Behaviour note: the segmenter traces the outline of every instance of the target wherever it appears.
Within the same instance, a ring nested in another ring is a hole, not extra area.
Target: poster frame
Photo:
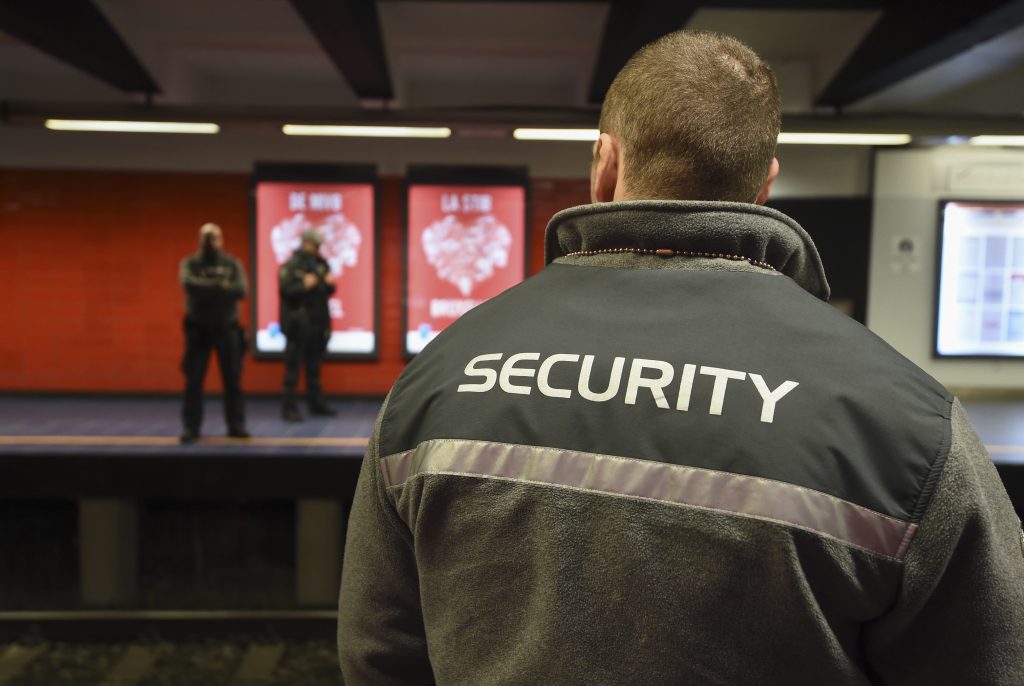
[[[253,358],[257,360],[284,360],[284,352],[258,350],[256,346],[256,333],[258,329],[258,287],[257,185],[262,182],[295,182],[367,184],[371,186],[373,194],[373,204],[372,243],[374,247],[372,301],[374,346],[371,352],[324,352],[323,361],[375,361],[379,359],[380,343],[380,236],[381,190],[376,168],[374,164],[326,164],[256,161],[253,166],[249,187],[250,287],[250,311],[251,315],[249,337]]]
[[[411,187],[420,185],[433,186],[462,185],[467,186],[499,186],[522,187],[524,196],[523,213],[523,280],[529,278],[530,252],[530,232],[531,202],[529,168],[525,166],[424,165],[409,165],[403,184],[402,221],[402,294],[401,347],[403,359],[408,362],[418,354],[409,350],[406,341],[408,331],[410,271],[409,258],[409,195]]]

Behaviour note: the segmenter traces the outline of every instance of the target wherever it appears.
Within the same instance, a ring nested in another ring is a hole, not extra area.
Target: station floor
[[[312,455],[362,457],[380,405],[380,400],[350,399],[334,401],[333,406],[339,413],[334,417],[307,417],[303,422],[287,422],[282,419],[280,401],[270,398],[249,398],[246,404],[247,426],[253,437],[245,440],[227,438],[221,401],[213,397],[205,401],[201,440],[193,444],[181,445],[178,440],[181,427],[179,399],[168,397],[108,397],[0,396],[0,454],[63,454],[78,449],[89,454],[188,455],[217,454],[274,455],[282,453]]]

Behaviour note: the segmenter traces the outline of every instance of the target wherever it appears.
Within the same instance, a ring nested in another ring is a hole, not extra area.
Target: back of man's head
[[[677,31],[661,38],[638,51],[618,74],[607,93],[601,113],[600,130],[617,138],[622,146],[625,191],[629,199],[680,199],[754,202],[763,187],[771,167],[780,127],[779,99],[775,77],[769,66],[750,48],[734,38],[710,32]]]

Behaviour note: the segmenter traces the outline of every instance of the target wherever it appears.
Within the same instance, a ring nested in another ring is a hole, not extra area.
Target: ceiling
[[[625,59],[644,43],[679,27],[730,33],[751,45],[771,63],[779,79],[787,128],[869,122],[876,129],[899,119],[956,133],[955,128],[988,126],[991,132],[1024,132],[1024,0],[821,0],[613,1],[253,0],[1,0],[0,5],[0,121],[13,124],[47,116],[211,119],[238,126],[287,121],[349,123],[434,122],[466,127],[497,122],[556,125],[594,125],[602,96]]]

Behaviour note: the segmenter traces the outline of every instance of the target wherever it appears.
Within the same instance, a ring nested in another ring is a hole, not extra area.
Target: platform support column
[[[340,580],[343,539],[346,529],[345,514],[340,502],[329,499],[301,499],[296,502],[296,598],[298,604],[304,606],[336,606]]]
[[[121,499],[79,499],[79,541],[80,587],[82,605],[89,607],[128,607],[136,604],[138,599],[138,522],[137,507],[134,501]]]

